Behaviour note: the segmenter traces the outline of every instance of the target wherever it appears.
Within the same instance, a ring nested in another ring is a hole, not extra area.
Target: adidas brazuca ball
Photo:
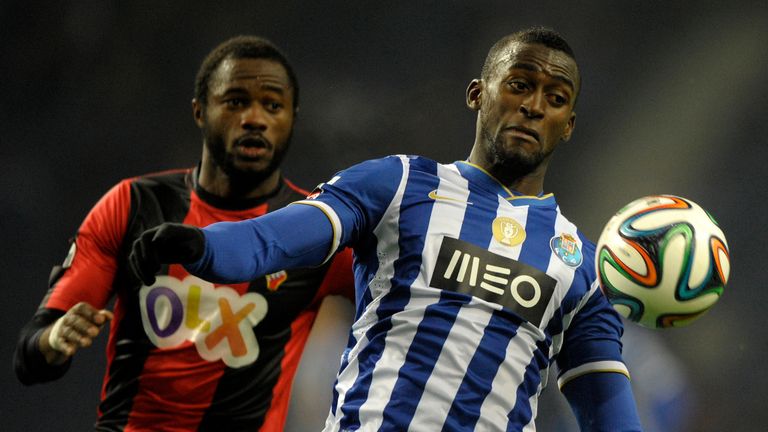
[[[615,309],[627,319],[649,328],[683,327],[698,318],[712,307],[719,299],[728,280],[730,269],[729,252],[726,238],[712,216],[701,207],[688,199],[669,195],[646,196],[629,203],[608,221],[598,241],[596,255],[596,267],[601,288]]]

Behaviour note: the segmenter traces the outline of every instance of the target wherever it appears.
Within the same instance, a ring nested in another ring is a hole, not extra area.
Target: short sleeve
[[[130,180],[125,180],[115,186],[103,196],[91,210],[82,223],[63,265],[65,271],[54,287],[50,295],[42,306],[54,309],[67,310],[79,302],[84,301],[97,308],[105,307],[111,294],[111,287],[118,265],[117,260],[127,225],[130,211]]]

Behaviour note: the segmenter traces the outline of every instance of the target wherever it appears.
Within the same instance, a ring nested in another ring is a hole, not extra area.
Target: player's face
[[[195,110],[196,120],[203,133],[206,148],[214,163],[229,176],[252,182],[261,182],[277,170],[288,148],[294,120],[293,90],[285,68],[278,62],[266,59],[229,59],[223,61],[210,77],[207,105]]]
[[[575,124],[574,104],[579,83],[578,69],[574,60],[563,52],[551,49],[543,45],[513,42],[497,57],[497,61],[486,80],[473,82],[468,89],[468,103],[479,110],[476,146],[480,153],[481,165],[493,172],[503,171],[506,178],[520,178],[533,172],[547,161],[559,142],[569,140]]]

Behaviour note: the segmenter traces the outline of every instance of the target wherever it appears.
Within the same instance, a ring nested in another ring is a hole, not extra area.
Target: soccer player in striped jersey
[[[535,27],[502,38],[490,49],[479,78],[470,83],[465,96],[468,107],[477,112],[476,138],[468,159],[446,165],[418,156],[393,156],[367,161],[343,171],[319,186],[307,199],[252,221],[216,224],[203,229],[170,223],[147,232],[135,243],[131,260],[134,271],[149,284],[156,269],[167,260],[181,261],[192,274],[226,283],[243,280],[281,268],[319,265],[341,247],[350,246],[355,252],[356,315],[334,388],[334,398],[326,424],[326,431],[465,431],[534,431],[538,396],[546,384],[549,367],[557,366],[559,385],[584,431],[636,431],[641,429],[627,371],[621,356],[622,321],[598,288],[593,262],[595,247],[560,210],[553,194],[544,192],[544,175],[557,144],[570,140],[575,124],[574,107],[580,86],[579,70],[572,50],[558,32]],[[188,252],[180,255],[174,245],[195,244]]]

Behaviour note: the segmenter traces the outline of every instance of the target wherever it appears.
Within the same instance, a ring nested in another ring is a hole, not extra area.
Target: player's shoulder
[[[186,182],[188,177],[190,176],[193,170],[192,168],[177,168],[175,169],[171,169],[159,171],[151,172],[129,178],[124,180],[132,183],[139,182],[175,183],[180,182]]]
[[[403,154],[395,154],[386,156],[380,158],[370,159],[353,166],[352,169],[365,170],[376,172],[388,172],[393,169],[401,172],[405,169],[410,169],[433,171],[438,164],[438,162],[423,156]]]
[[[172,201],[180,197],[188,197],[193,187],[192,168],[175,169],[148,173],[131,177],[125,178],[116,183],[104,196],[105,199],[117,199],[125,202],[138,200],[141,202],[146,201],[139,197],[154,196],[157,198],[150,200],[161,202]]]
[[[180,168],[161,171],[151,172],[125,179],[120,184],[127,184],[131,189],[150,190],[155,191],[169,189],[184,194],[194,188],[193,168]]]
[[[370,180],[379,179],[385,177],[390,177],[394,174],[399,175],[403,168],[403,163],[401,155],[390,155],[383,157],[365,160],[355,164],[335,174],[333,178],[327,183],[331,184],[340,179],[355,179],[366,178]]]

